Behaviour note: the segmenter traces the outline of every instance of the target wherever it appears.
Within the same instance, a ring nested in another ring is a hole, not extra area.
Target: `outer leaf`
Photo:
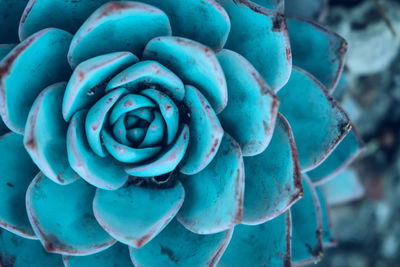
[[[35,232],[47,251],[68,255],[87,255],[96,253],[109,247],[116,242],[99,225],[93,215],[91,202],[94,196],[95,189],[82,180],[78,180],[71,184],[67,185],[60,185],[47,178],[40,172],[32,182],[28,188],[26,198],[26,203],[29,219]]]
[[[322,84],[318,82],[315,78],[305,71],[294,66],[289,82],[285,86],[277,95],[281,100],[280,112],[285,116],[291,125],[296,142],[302,171],[307,171],[316,167],[326,158],[345,136],[351,128],[348,116],[329,94]]]
[[[291,265],[291,220],[290,213],[289,211],[272,220],[256,226],[239,225],[235,227],[232,239],[221,259],[218,266],[225,267],[240,267],[244,266],[253,267],[265,266],[284,267]]]
[[[185,174],[191,175],[199,172],[207,166],[215,156],[221,143],[224,132],[216,115],[206,98],[194,87],[190,86],[185,86],[186,93],[184,102],[189,110],[190,117],[188,123],[190,130],[190,140],[187,151],[180,165],[180,171]]]
[[[344,138],[334,150],[328,157],[325,161],[324,161],[316,168],[307,173],[313,183],[317,183],[319,184],[324,182],[331,178],[346,167],[363,151],[364,145],[360,137],[354,128],[344,137]]]
[[[26,121],[30,108],[41,90],[54,83],[66,80],[70,73],[70,69],[66,61],[66,57],[71,37],[69,33],[56,29],[46,29],[36,33],[14,48],[0,63],[0,109],[1,115],[4,121],[9,128],[18,133],[23,133]]]
[[[86,266],[107,267],[113,266],[116,267],[131,267],[132,263],[130,259],[129,254],[128,246],[120,243],[116,243],[116,244],[109,248],[101,252],[86,256],[63,256],[63,260],[65,267],[82,267]]]
[[[320,25],[310,21],[296,18],[289,18],[287,21],[288,25],[289,35],[292,47],[293,60],[293,64],[300,67],[309,72],[325,85],[330,90],[334,89],[338,81],[344,65],[344,59],[347,49],[347,43],[342,37]]]
[[[133,263],[137,266],[141,266],[156,267],[161,266],[165,267],[182,266],[206,266],[215,267],[221,256],[224,252],[229,242],[232,235],[232,230],[209,235],[200,235],[192,233],[179,224],[176,220],[173,220],[160,234],[141,249],[136,249],[130,246],[130,252]]]
[[[226,47],[242,55],[259,71],[261,75],[271,87],[275,91],[279,90],[288,80],[291,72],[292,63],[290,45],[285,19],[282,14],[259,6],[247,0],[231,1],[233,0],[218,0],[227,11],[231,21],[231,32],[227,42]]]
[[[227,80],[229,100],[227,106],[219,116],[224,129],[231,134],[241,147],[244,156],[252,156],[263,152],[271,139],[276,119],[279,101],[275,94],[269,88],[264,80],[253,66],[244,58],[235,52],[228,50],[223,50],[216,55],[224,71]],[[244,122],[246,126],[243,127]]]
[[[321,209],[322,221],[322,239],[324,247],[329,247],[334,246],[337,244],[337,240],[335,239],[332,227],[330,213],[330,208],[326,202],[325,197],[321,191],[318,187],[314,187],[316,191],[320,204]]]
[[[1,44],[0,42],[0,61],[17,45],[15,44]]]
[[[361,198],[364,194],[364,189],[357,176],[354,170],[348,168],[338,174],[330,180],[320,186],[319,187],[324,194],[326,201],[329,205],[338,205]]]
[[[73,68],[83,61],[92,57],[112,52],[123,51],[129,51],[136,55],[141,55],[144,47],[148,41],[155,37],[171,35],[171,30],[168,17],[164,12],[159,9],[149,5],[138,2],[123,1],[121,2],[116,1],[106,3],[94,12],[81,26],[74,36],[68,54],[68,60]]]
[[[73,34],[82,24],[93,11],[101,5],[110,0],[82,1],[48,0],[30,0],[23,12],[19,27],[19,34],[20,40],[24,40],[30,35],[40,30],[51,27],[65,30]],[[9,1],[20,2],[14,0]]]
[[[292,15],[293,16],[297,16],[314,20],[314,21],[321,20],[326,14],[326,10],[328,6],[328,0],[286,0],[285,3],[285,15],[288,16]]]
[[[303,192],[302,187],[300,170],[295,142],[289,125],[284,117],[279,114],[276,124],[275,131],[270,144],[264,152],[254,157],[244,157],[246,175],[245,184],[243,219],[243,223],[252,225],[256,224],[260,224],[272,219],[285,211],[302,196]]]
[[[199,234],[210,234],[223,231],[233,227],[240,222],[242,217],[244,182],[244,169],[242,156],[240,148],[236,141],[227,134],[225,134],[220,147],[215,157],[206,168],[196,174],[187,176],[181,175],[186,194],[186,198],[180,211],[177,216],[178,220],[188,229],[193,232]]]
[[[25,129],[24,142],[25,147],[35,163],[47,177],[60,184],[67,184],[72,182],[80,177],[76,174],[70,166],[68,160],[66,142],[66,135],[68,126],[62,117],[61,106],[62,101],[66,84],[64,83],[59,83],[50,86],[41,92],[41,93],[35,101],[30,111]]]
[[[209,48],[197,42],[188,39],[175,37],[166,36],[153,39],[147,44],[142,57],[146,59],[151,59],[159,62],[171,70],[183,80],[184,84],[189,84],[198,88],[205,96],[217,113],[221,112],[225,107],[227,103],[227,87],[223,71],[213,51]]]
[[[158,0],[140,0],[142,1],[158,7],[164,11],[168,16],[170,18],[174,36],[181,36],[204,44],[215,50],[219,50],[224,46],[230,30],[230,23],[229,18],[225,10],[214,0],[205,0],[201,1],[195,0],[176,0],[172,1]]]
[[[296,204],[291,207],[292,219],[292,261],[296,266],[318,261],[322,256],[323,251],[322,242],[322,218],[321,209],[318,197],[315,190],[308,177],[303,175],[303,183],[304,195]]]
[[[119,241],[130,246],[137,248],[141,248],[158,234],[175,216],[182,204],[185,194],[184,189],[179,181],[174,187],[166,189],[151,189],[130,185],[114,191],[97,190],[93,203],[93,210],[97,220],[100,224],[108,233]]]
[[[0,174],[0,227],[4,228],[25,238],[37,239],[29,222],[26,212],[25,203],[25,193],[31,181],[38,171],[39,171],[26,152],[23,145],[23,137],[14,133],[10,133],[0,137]]]
[[[7,267],[11,266],[16,267],[24,267],[28,266],[33,267],[41,267],[46,266],[63,267],[61,256],[56,254],[48,253],[44,250],[42,245],[39,241],[35,240],[31,240],[24,238],[20,237],[9,232],[4,230],[0,230],[0,266]]]

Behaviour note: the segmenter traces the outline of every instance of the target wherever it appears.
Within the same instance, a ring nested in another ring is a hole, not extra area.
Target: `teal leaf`
[[[256,156],[244,158],[245,170],[245,188],[243,214],[243,223],[251,225],[260,224],[272,219],[284,212],[300,198],[303,193],[302,189],[301,176],[295,143],[292,132],[288,123],[283,116],[278,115],[274,133],[271,142],[264,152]]]
[[[291,222],[290,213],[289,211],[274,219],[259,225],[252,226],[244,225],[239,225],[235,227],[232,238],[218,265],[221,267],[240,267],[244,266],[249,267],[270,266],[277,267],[282,267],[291,266],[291,250],[290,246],[291,232]]]
[[[96,10],[82,25],[73,37],[68,55],[68,60],[71,66],[75,67],[81,62],[92,57],[112,52],[123,51],[129,51],[136,55],[141,55],[143,49],[148,41],[157,36],[162,36],[171,35],[171,29],[167,15],[161,10],[155,7],[139,2],[121,1],[123,2],[108,2]]]
[[[344,65],[344,59],[347,49],[347,43],[342,37],[320,25],[314,22],[296,18],[289,18],[287,21],[290,40],[292,48],[293,64],[305,70],[314,76],[330,90],[334,89],[338,81]]]
[[[79,64],[75,69],[70,78],[66,88],[62,106],[63,117],[68,122],[72,116],[76,111],[89,108],[105,93],[103,84],[104,82],[130,65],[138,61],[138,58],[134,55],[128,52],[117,52],[95,57],[87,60]]]
[[[116,161],[111,156],[101,157],[93,152],[88,143],[85,131],[85,123],[86,111],[78,111],[71,119],[67,133],[67,149],[69,162],[74,171],[80,175],[85,180],[89,183],[99,188],[111,190],[119,188],[127,181],[128,177],[123,168],[122,164]]]
[[[172,220],[161,233],[140,250],[130,246],[130,255],[135,266],[141,266],[156,267],[161,266],[165,267],[184,266],[206,266],[215,267],[221,256],[224,252],[229,242],[232,235],[232,230],[208,235],[200,235],[192,233],[186,229],[175,220]]]
[[[207,100],[196,88],[189,85],[185,87],[186,92],[185,96],[184,103],[188,109],[189,115],[188,123],[190,130],[190,140],[187,151],[180,165],[180,171],[185,174],[191,175],[199,172],[207,166],[215,156],[221,143],[223,137],[224,131],[222,128],[217,116]]]
[[[27,116],[34,101],[41,91],[48,86],[55,83],[67,80],[71,71],[66,59],[68,48],[71,38],[70,34],[61,30],[55,29],[46,29],[36,33],[16,46],[0,63],[0,109],[1,115],[6,125],[15,132],[23,134]]]
[[[329,205],[338,205],[342,204],[359,199],[364,196],[364,187],[360,182],[358,177],[355,171],[349,168],[347,168],[332,178],[328,181],[319,186],[325,197],[326,201]]]
[[[62,82],[50,86],[43,90],[35,101],[28,116],[24,137],[24,144],[27,151],[30,155],[32,159],[44,174],[55,182],[62,184],[67,184],[72,182],[79,178],[70,166],[68,160],[66,142],[66,136],[68,125],[63,118],[61,108],[62,101],[66,84]]]
[[[176,138],[174,142],[161,151],[158,156],[152,159],[142,163],[134,164],[127,164],[125,167],[125,171],[129,174],[134,176],[143,177],[159,176],[173,171],[178,165],[181,161],[184,156],[188,146],[189,140],[189,127],[184,123],[179,130]]]
[[[93,209],[95,217],[103,228],[114,238],[123,243],[136,248],[141,248],[158,234],[175,216],[182,204],[185,194],[182,184],[179,182],[172,187],[165,189],[155,189],[140,187],[133,185],[128,185],[117,190],[113,191],[109,191],[97,189],[96,195],[93,202]]]
[[[322,192],[318,187],[315,187],[316,192],[320,203],[322,220],[322,237],[323,245],[326,249],[326,247],[331,247],[337,245],[337,241],[334,236],[330,214],[330,208],[328,204],[325,199],[325,197]]]
[[[251,0],[251,2],[253,2],[261,6],[263,6],[269,9],[271,9],[281,13],[283,13],[285,5],[286,4],[292,0],[255,0]]]
[[[186,228],[195,233],[200,234],[211,234],[227,230],[241,222],[244,187],[244,170],[242,154],[239,146],[235,140],[227,134],[225,134],[218,151],[213,160],[201,171],[193,175],[186,176],[181,174],[180,179],[182,180],[186,195],[183,205],[177,216],[178,221]]]
[[[23,144],[23,136],[13,133],[4,134],[0,139],[0,167],[0,227],[5,229],[25,238],[35,239],[37,238],[29,222],[25,206],[25,193],[31,181],[39,171],[25,150]]]
[[[175,36],[181,36],[204,44],[215,50],[218,50],[224,47],[226,41],[230,31],[230,20],[225,10],[214,0],[205,0],[201,1],[195,0],[176,0],[172,1],[158,0],[142,0],[142,1],[158,7],[166,13],[170,19],[174,37]]]
[[[303,175],[303,182],[304,196],[291,207],[292,221],[292,260],[294,265],[302,265],[318,261],[323,256],[322,237],[322,219],[321,208],[317,194],[309,178]]]
[[[116,75],[107,85],[106,91],[108,91],[115,88],[122,87],[126,88],[132,92],[137,92],[143,87],[150,87],[162,88],[165,93],[169,95],[174,99],[181,101],[183,100],[185,92],[183,83],[178,76],[170,70],[159,63],[151,60],[145,60],[133,65]]]
[[[307,175],[309,176],[313,183],[323,183],[334,176],[350,164],[362,152],[364,148],[364,144],[360,137],[354,128],[343,138],[343,139],[339,144],[328,157],[328,158],[321,163],[318,167],[308,172]]]
[[[34,267],[41,267],[46,266],[59,267],[63,267],[62,257],[59,255],[51,253],[47,253],[44,249],[41,243],[37,240],[32,240],[21,237],[4,230],[0,230],[0,265],[4,267],[27,267],[25,266]]]
[[[29,219],[35,232],[47,251],[67,255],[89,255],[103,250],[114,244],[115,240],[108,235],[100,226],[97,222],[93,214],[92,207],[92,202],[95,192],[95,188],[81,179],[67,185],[60,185],[47,178],[40,172],[34,179],[28,188],[26,195],[26,203]]]
[[[229,99],[227,107],[219,114],[219,118],[224,129],[231,134],[234,139],[239,143],[244,156],[252,156],[263,152],[271,139],[278,111],[279,101],[275,94],[271,91],[266,83],[255,68],[244,58],[235,52],[228,50],[223,50],[216,55],[224,71],[228,87],[228,91]],[[246,128],[242,124],[237,122],[246,122]]]
[[[227,87],[223,71],[213,51],[209,48],[197,42],[188,39],[171,36],[153,38],[146,46],[143,53],[143,58],[157,61],[168,68],[181,78],[184,84],[189,84],[194,86],[200,90],[211,104],[214,109],[217,113],[221,112],[227,104]]]
[[[63,258],[64,265],[67,267],[83,267],[87,266],[104,267],[108,267],[112,266],[117,267],[132,267],[132,262],[129,256],[128,246],[118,242],[106,250],[91,255],[85,256],[68,256],[64,255]]]
[[[292,63],[290,45],[285,19],[281,13],[264,8],[246,0],[235,1],[229,0],[218,0],[226,10],[231,20],[231,32],[227,41],[226,48],[233,50],[246,58],[259,72],[266,81],[269,86],[275,91],[279,90],[288,80],[291,72]]]
[[[74,35],[76,31],[93,11],[104,3],[110,0],[82,1],[49,0],[30,0],[23,13],[20,21],[19,30],[19,34],[20,40],[24,40],[30,35],[40,30],[47,28],[55,28],[62,29]],[[10,0],[15,2],[19,2],[21,1]],[[21,16],[17,17],[19,21]]]
[[[294,67],[290,78],[287,84],[278,92],[278,96],[281,100],[280,111],[289,122],[292,128],[298,151],[301,170],[308,171],[319,165],[333,150],[350,130],[351,126],[348,116],[329,94],[325,87],[307,72],[299,68]]]

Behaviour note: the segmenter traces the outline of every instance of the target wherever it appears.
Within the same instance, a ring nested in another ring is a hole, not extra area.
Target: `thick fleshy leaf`
[[[242,213],[244,186],[244,170],[242,154],[238,143],[231,137],[227,134],[225,134],[218,151],[213,160],[201,171],[193,175],[188,176],[180,174],[185,190],[186,195],[184,203],[180,211],[177,216],[178,220],[188,229],[193,232],[199,234],[210,234],[220,232],[232,228],[242,220]]]
[[[292,45],[293,64],[300,67],[309,72],[325,85],[330,90],[335,88],[343,68],[345,55],[347,50],[347,42],[337,34],[314,22],[295,18],[289,18],[287,21],[291,45]]]
[[[272,219],[285,211],[303,195],[301,177],[295,141],[292,132],[288,123],[284,117],[279,114],[276,124],[274,133],[271,142],[263,153],[256,156],[244,158],[245,170],[245,188],[243,214],[243,223],[252,225],[256,224],[260,224]]]
[[[291,234],[291,222],[290,213],[287,212],[272,220],[256,226],[239,225],[235,227],[232,238],[218,265],[221,267],[240,267],[244,266],[251,267],[267,266],[280,267],[284,267],[291,266],[291,250],[290,246]]]
[[[24,144],[26,149],[35,163],[46,176],[56,182],[62,184],[67,184],[72,182],[79,178],[70,166],[68,160],[66,142],[66,136],[68,125],[63,118],[61,108],[62,101],[66,84],[62,82],[50,86],[43,90],[35,101],[28,116],[24,137]]]
[[[160,155],[153,159],[143,163],[126,165],[125,170],[128,174],[135,176],[142,177],[147,177],[163,175],[172,171],[176,168],[181,161],[184,156],[188,146],[189,140],[189,128],[185,123],[178,132],[177,137],[174,142],[159,153]]]
[[[107,248],[114,244],[115,240],[108,235],[100,226],[97,222],[92,211],[92,201],[96,189],[81,179],[67,185],[60,185],[47,178],[40,172],[32,182],[28,188],[26,196],[26,203],[29,219],[35,232],[45,248],[48,252],[52,252],[69,255],[86,255],[98,252]]]
[[[109,234],[122,243],[138,248],[142,247],[159,233],[175,216],[182,204],[185,194],[182,184],[179,182],[171,188],[163,189],[155,189],[140,187],[133,185],[129,185],[114,191],[97,190],[93,203],[93,209],[96,219],[100,224]]]
[[[292,221],[292,260],[295,265],[301,265],[313,262],[319,260],[322,256],[323,251],[322,242],[322,217],[320,204],[315,190],[308,177],[303,175],[303,182],[304,196],[291,207]]]
[[[91,184],[99,188],[112,190],[121,187],[128,180],[128,174],[126,174],[121,163],[119,163],[109,156],[104,157],[100,157],[95,154],[90,147],[86,139],[85,128],[85,123],[86,111],[78,111],[73,117],[70,122],[67,134],[67,149],[69,162],[72,168],[84,179]]]
[[[143,54],[144,59],[152,59],[158,61],[179,76],[185,84],[190,84],[196,86],[205,96],[217,113],[221,112],[227,104],[227,87],[225,77],[222,69],[213,51],[209,48],[201,44],[191,40],[183,38],[165,36],[153,39],[147,44]]]
[[[294,67],[288,83],[278,92],[278,96],[281,100],[280,111],[290,123],[295,138],[299,156],[300,164],[302,171],[307,171],[312,169],[319,165],[332,151],[339,143],[349,131],[351,127],[348,116],[330,95],[324,86],[308,73],[300,68]]]
[[[0,61],[17,45],[15,44],[1,44],[0,42]]]
[[[13,133],[9,133],[1,137],[0,142],[0,169],[0,227],[4,228],[25,238],[36,238],[28,219],[25,207],[25,193],[31,181],[39,171],[26,152],[23,143],[23,136]]]
[[[204,44],[215,50],[219,50],[224,46],[230,31],[230,20],[225,10],[214,0],[206,0],[202,1],[194,0],[176,0],[172,1],[158,0],[142,0],[142,1],[158,7],[164,11],[168,16],[170,18],[174,36],[181,36]]]
[[[100,267],[108,267],[112,266],[117,267],[132,267],[132,262],[129,256],[128,246],[120,243],[116,243],[116,244],[109,248],[101,252],[86,256],[63,256],[63,260],[65,267],[83,267],[87,266]]]
[[[348,168],[341,172],[331,179],[319,187],[324,194],[326,200],[329,205],[338,205],[361,198],[364,194],[364,189],[358,178],[358,177],[354,170]]]
[[[328,0],[286,0],[285,3],[285,15],[288,16],[299,16],[299,17],[311,19],[315,21],[320,20],[325,15],[327,6],[328,6]]]
[[[337,243],[336,239],[335,239],[331,223],[330,212],[330,208],[326,202],[325,197],[321,191],[318,187],[314,187],[315,189],[320,203],[322,220],[322,239],[324,247],[328,247],[335,246]]]
[[[68,122],[74,113],[79,110],[88,108],[97,101],[100,97],[104,95],[104,83],[106,79],[111,77],[118,73],[130,65],[138,61],[138,58],[129,52],[116,52],[89,59],[83,62],[76,67],[69,81],[66,89],[62,106],[63,115],[65,120]]]
[[[232,230],[208,235],[201,235],[195,234],[187,230],[176,220],[172,220],[161,233],[141,249],[136,249],[130,246],[130,255],[135,266],[139,266],[156,267],[161,266],[165,267],[182,266],[206,266],[215,267],[221,256],[224,252],[232,236]]]
[[[125,1],[119,2],[115,1],[106,3],[94,12],[77,31],[72,41],[68,55],[69,63],[74,67],[86,59],[111,52],[122,51],[128,51],[132,52],[136,55],[141,55],[143,49],[148,41],[155,37],[171,35],[171,28],[167,15],[161,10],[152,6],[138,2],[133,2]]]
[[[124,70],[114,77],[107,85],[106,91],[119,87],[123,87],[128,89],[133,92],[135,92],[147,87],[155,87],[160,88],[166,93],[179,101],[183,100],[185,92],[184,85],[178,76],[175,75],[172,71],[155,61],[147,60],[138,63]]]
[[[246,58],[260,73],[274,91],[278,90],[288,81],[291,71],[292,63],[290,46],[285,19],[282,14],[275,11],[264,8],[247,0],[234,1],[230,0],[218,0],[227,11],[231,21],[231,32],[225,47],[237,52]]]
[[[9,128],[18,133],[23,133],[27,117],[32,104],[40,92],[48,86],[57,82],[65,81],[70,75],[71,71],[66,59],[69,44],[71,39],[71,35],[59,29],[45,29],[33,35],[17,46],[0,62],[0,109],[1,115],[4,121]]]
[[[121,88],[110,92],[105,95],[94,104],[89,110],[86,117],[85,124],[85,129],[87,137],[88,142],[90,146],[94,153],[101,157],[105,157],[106,153],[102,145],[101,136],[101,132],[108,116],[108,114],[111,109],[118,100],[128,93],[127,89]]]
[[[219,116],[222,125],[225,130],[230,133],[239,144],[244,156],[252,156],[263,152],[271,139],[278,110],[279,101],[275,94],[269,89],[266,83],[255,68],[244,58],[235,52],[228,50],[223,50],[216,55],[224,71],[228,87],[229,102],[227,106]],[[245,127],[242,126],[245,122]]]
[[[23,13],[22,16],[19,27],[19,34],[20,40],[23,40],[33,33],[46,28],[56,28],[65,30],[73,34],[78,29],[91,13],[108,0],[84,1],[47,0],[30,0]]]
[[[107,150],[117,161],[127,163],[135,163],[146,160],[157,154],[162,148],[161,146],[148,147],[144,148],[135,148],[122,144],[115,140],[111,133],[107,130],[102,130],[101,135],[103,144]]]
[[[58,267],[62,267],[63,265],[61,256],[56,254],[51,253],[47,253],[43,248],[42,244],[37,240],[30,240],[13,234],[9,232],[4,230],[0,230],[0,266],[7,267],[24,267],[28,266],[33,267],[40,267],[47,266]]]
[[[334,176],[342,170],[352,162],[363,150],[364,145],[360,137],[356,131],[353,128],[343,139],[339,144],[328,157],[326,160],[325,160],[316,168],[307,173],[313,183],[322,183],[326,181],[330,178]]]
[[[187,152],[180,165],[180,171],[185,174],[191,175],[199,172],[207,166],[215,156],[221,143],[223,137],[224,131],[222,128],[217,116],[207,100],[196,88],[189,85],[185,87],[186,92],[184,102],[190,115],[188,123],[190,130],[190,140]]]
[[[163,139],[165,131],[165,124],[162,115],[161,116],[159,112],[154,112],[154,120],[152,120],[146,132],[146,134],[143,140],[140,144],[139,147],[147,147],[156,145],[161,143]]]
[[[19,41],[18,36],[18,27],[20,19],[25,7],[29,0],[18,0],[20,1],[12,0],[0,0],[0,44],[9,43],[15,43]]]
[[[155,102],[158,106],[162,116],[166,124],[167,131],[166,136],[167,145],[169,145],[173,142],[176,137],[178,131],[179,123],[179,112],[178,108],[172,99],[165,94],[158,90],[154,89],[145,89],[140,93],[148,97]]]
[[[111,125],[115,123],[120,117],[122,115],[131,111],[136,110],[142,108],[152,108],[156,107],[155,103],[152,100],[145,96],[136,94],[128,94],[120,99],[113,107],[113,108],[110,114],[109,121]]]

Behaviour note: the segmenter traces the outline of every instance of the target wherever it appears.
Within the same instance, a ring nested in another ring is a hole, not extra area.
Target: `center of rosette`
[[[177,135],[179,124],[179,112],[178,108],[172,99],[166,94],[154,88],[146,88],[136,92],[132,92],[124,88],[119,88],[109,92],[101,99],[89,110],[86,121],[86,125],[88,141],[94,152],[102,156],[108,153],[118,161],[125,163],[139,163],[150,159],[159,154],[166,146],[170,145]]]

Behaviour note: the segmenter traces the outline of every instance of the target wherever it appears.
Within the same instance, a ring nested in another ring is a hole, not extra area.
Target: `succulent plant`
[[[0,147],[0,263],[5,266],[133,266],[236,266],[283,266],[298,265],[317,260],[322,255],[323,247],[334,242],[328,221],[327,204],[350,198],[355,179],[341,179],[339,183],[325,182],[346,165],[358,154],[362,145],[347,116],[331,95],[341,74],[347,43],[338,35],[311,21],[283,15],[284,2],[277,0],[151,0],[125,1],[34,0],[26,1],[0,0],[0,58],[0,108],[2,120]],[[341,196],[340,187],[347,189]]]

